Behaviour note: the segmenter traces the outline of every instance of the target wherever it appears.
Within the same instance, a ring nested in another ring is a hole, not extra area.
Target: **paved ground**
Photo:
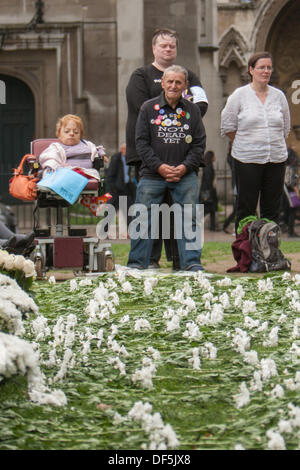
[[[32,213],[32,209],[31,205],[21,205],[21,211],[18,211],[19,229],[19,233],[27,233],[31,231],[33,226]],[[234,237],[231,232],[230,234],[225,233],[221,230],[216,232],[211,232],[205,228],[204,235],[204,241],[210,241],[227,242],[232,243]],[[87,236],[95,236],[95,225],[87,225],[86,226],[77,228],[87,228]],[[122,242],[127,243],[127,240],[122,240],[119,239],[115,240],[110,240],[111,243],[118,243]],[[292,238],[288,238],[286,233],[282,234],[282,240],[297,240]],[[226,212],[224,216],[229,214],[232,209],[229,204],[226,208]],[[296,232],[300,233],[300,223],[296,227]],[[232,231],[234,227],[232,223],[227,230]],[[205,222],[205,226],[209,225],[208,224],[208,219],[206,216]],[[44,217],[46,212],[43,212]],[[42,226],[44,226],[42,221]]]

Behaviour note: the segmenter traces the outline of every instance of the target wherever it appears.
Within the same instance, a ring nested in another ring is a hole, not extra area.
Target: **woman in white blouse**
[[[282,91],[269,85],[270,78],[273,70],[271,54],[267,52],[259,52],[252,55],[248,63],[248,72],[251,78],[250,84],[236,89],[229,97],[221,115],[221,134],[229,137],[232,142],[232,154],[234,161],[238,194],[237,195],[236,230],[240,221],[247,216],[256,215],[258,200],[260,201],[260,217],[269,219],[278,222],[280,203],[283,187],[287,154],[286,138],[290,130],[290,115],[287,101]]]
[[[96,147],[94,143],[83,139],[84,129],[82,119],[76,115],[68,114],[58,119],[56,126],[56,136],[59,142],[53,142],[43,151],[39,157],[39,162],[43,170],[50,170],[54,171],[60,167],[78,168],[84,176],[91,178],[100,179],[98,170],[100,161],[99,157],[106,162],[107,160],[103,146]]]

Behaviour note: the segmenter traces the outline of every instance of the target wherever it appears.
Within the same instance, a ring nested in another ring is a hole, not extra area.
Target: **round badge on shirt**
[[[185,138],[186,143],[188,143],[188,144],[192,142],[192,136],[191,135],[187,135]]]

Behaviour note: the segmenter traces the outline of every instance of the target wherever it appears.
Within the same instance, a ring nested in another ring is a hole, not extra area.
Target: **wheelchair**
[[[34,216],[35,247],[31,255],[35,265],[38,279],[44,279],[48,270],[55,269],[72,269],[75,275],[80,275],[84,273],[92,273],[113,271],[115,267],[111,244],[102,241],[97,237],[87,236],[87,228],[71,228],[71,210],[73,206],[57,194],[52,191],[38,189],[37,197],[35,201]],[[40,154],[52,143],[59,139],[40,138],[31,142],[31,156],[27,161],[31,172],[37,174],[41,173],[38,162]],[[100,176],[100,182],[94,178],[89,180],[76,202],[85,195],[99,196],[103,188],[104,178],[101,173],[101,163],[103,169],[103,162],[99,156],[98,169]],[[41,226],[41,210],[46,210],[46,228]],[[52,223],[54,214],[55,224]]]

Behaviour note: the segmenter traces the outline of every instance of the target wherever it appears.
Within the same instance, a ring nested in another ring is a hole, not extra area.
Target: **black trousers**
[[[239,222],[244,218],[251,215],[255,216],[258,202],[259,201],[260,218],[267,218],[278,223],[279,221],[281,196],[282,197],[286,163],[267,163],[263,164],[247,163],[243,163],[235,159],[234,160],[236,175],[237,191],[236,228],[237,229]]]

